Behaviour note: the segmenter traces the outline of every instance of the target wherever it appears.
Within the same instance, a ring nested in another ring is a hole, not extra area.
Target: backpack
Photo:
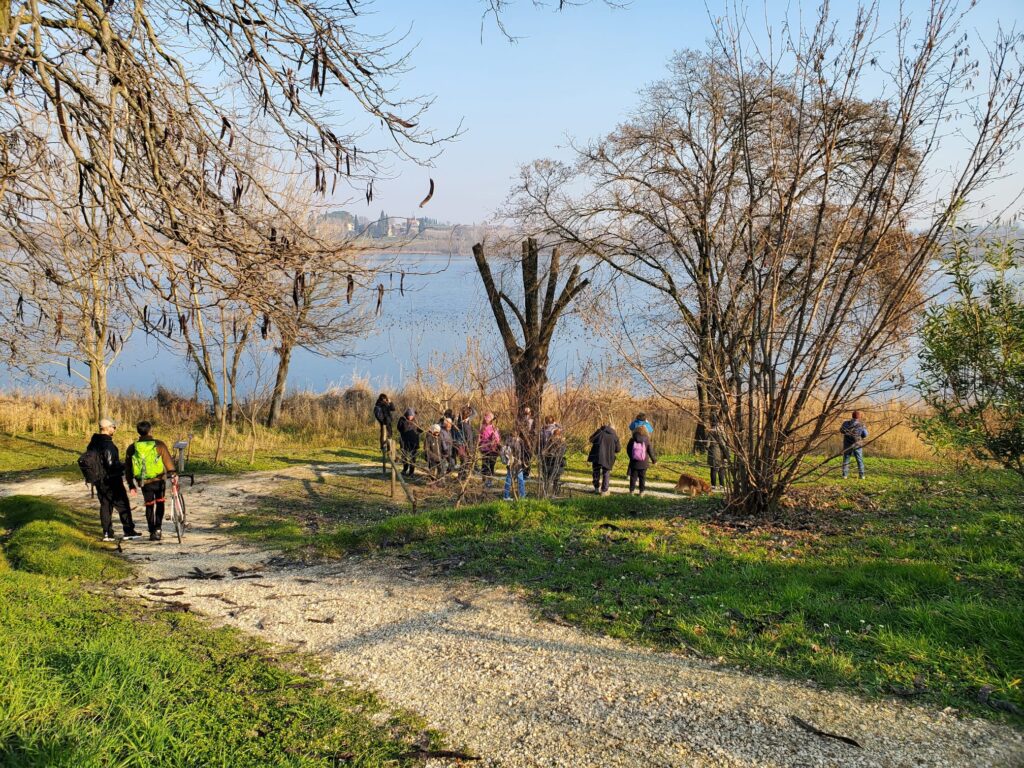
[[[379,404],[374,406],[373,413],[375,419],[378,423],[383,424],[385,423],[385,416],[383,407]]]
[[[106,479],[107,475],[100,452],[94,449],[90,449],[81,454],[78,460],[78,465],[87,484],[93,486],[98,484]]]
[[[158,478],[164,474],[165,468],[161,457],[157,449],[155,441],[139,441],[134,444],[134,450],[132,458],[132,468],[134,477],[140,481]]]
[[[642,442],[634,441],[631,451],[631,457],[634,461],[643,462],[647,460],[647,448],[646,443]]]

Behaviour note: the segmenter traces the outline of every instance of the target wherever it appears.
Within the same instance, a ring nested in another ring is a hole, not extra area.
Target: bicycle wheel
[[[180,491],[176,491],[172,496],[172,510],[174,527],[178,543],[181,544],[185,529],[185,503]]]

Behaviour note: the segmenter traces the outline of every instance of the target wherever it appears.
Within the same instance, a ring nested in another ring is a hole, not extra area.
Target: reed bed
[[[610,423],[624,436],[628,424],[641,411],[655,426],[655,441],[665,453],[692,453],[696,422],[686,408],[668,407],[663,400],[637,397],[626,390],[614,388],[551,388],[545,398],[545,413],[556,416],[565,429],[571,447],[582,449],[589,434],[602,423]],[[300,391],[287,396],[278,426],[270,430],[257,423],[255,430],[256,449],[262,451],[302,444],[311,446],[375,444],[377,432],[371,413],[377,394],[361,381],[347,388],[318,393]],[[95,430],[88,397],[14,391],[0,394],[0,431],[13,435],[26,434],[65,436],[86,436]],[[153,421],[160,433],[173,440],[193,435],[193,448],[200,451],[215,444],[217,423],[204,405],[165,391],[149,396],[136,393],[111,394],[109,415],[128,426],[144,418]],[[480,413],[489,410],[496,413],[499,429],[511,425],[514,414],[514,397],[509,389],[463,394],[444,387],[434,388],[414,383],[391,395],[401,412],[410,407],[415,408],[422,424],[436,420],[448,407],[456,410],[469,402]],[[909,423],[914,410],[898,400],[861,409],[874,439],[870,447],[871,454],[891,458],[926,459],[934,456],[931,448],[922,441]],[[240,408],[240,413],[229,427],[229,439],[249,445],[253,438],[252,424],[244,416],[253,412],[251,404]],[[824,445],[825,452],[838,453],[842,443],[837,431]]]

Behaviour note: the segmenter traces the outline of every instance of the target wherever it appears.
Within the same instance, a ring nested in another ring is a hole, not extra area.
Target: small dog
[[[678,493],[683,493],[688,492],[692,498],[701,495],[710,495],[711,491],[711,487],[708,482],[700,478],[684,473],[680,475],[674,490]]]

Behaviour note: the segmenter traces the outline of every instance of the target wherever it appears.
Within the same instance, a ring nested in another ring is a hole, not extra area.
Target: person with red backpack
[[[131,495],[136,494],[136,483],[141,486],[144,502],[150,541],[160,541],[162,537],[162,524],[165,508],[166,475],[176,473],[176,467],[166,444],[153,438],[150,434],[152,426],[150,422],[144,420],[137,424],[139,439],[127,449],[125,459],[125,474]]]
[[[128,496],[122,479],[124,467],[120,460],[117,446],[113,441],[113,435],[117,427],[115,422],[107,418],[99,420],[99,431],[93,435],[85,451],[78,460],[79,466],[87,483],[94,488],[100,504],[100,516],[104,542],[111,542],[115,540],[112,519],[112,510],[117,509],[123,531],[123,538],[130,541],[142,538],[135,529]]]
[[[632,496],[638,484],[640,497],[645,495],[646,475],[647,469],[657,461],[646,426],[639,426],[634,431],[626,447],[627,455],[629,459],[628,471],[629,477],[629,492]]]

